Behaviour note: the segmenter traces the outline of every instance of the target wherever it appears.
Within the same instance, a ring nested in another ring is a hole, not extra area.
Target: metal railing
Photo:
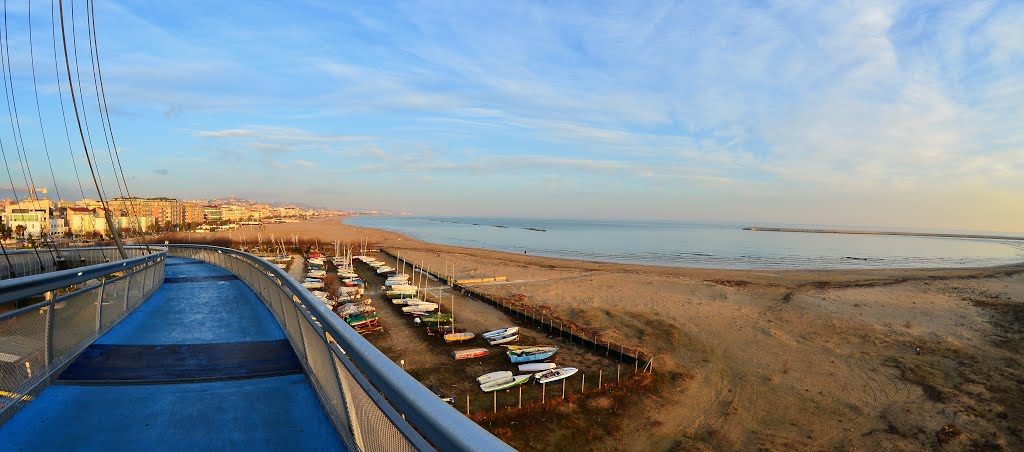
[[[12,250],[8,249],[4,255],[0,255],[0,280],[16,278],[102,263],[116,261],[121,259],[115,247],[102,247],[48,248],[42,247],[37,249],[21,250]],[[144,247],[125,247],[129,257],[137,257],[147,254]]]
[[[6,422],[14,413],[46,387],[66,365],[91,343],[131,312],[154,292],[163,281],[166,248],[154,248],[155,253],[127,259],[5,280],[0,281],[0,310],[8,310],[0,314],[0,424]],[[110,250],[97,249],[81,253],[99,256]],[[143,254],[145,250],[135,249],[133,254]]]
[[[231,249],[201,245],[169,245],[169,255],[198,259],[218,266],[235,274],[249,286],[267,306],[278,321],[307,372],[308,378],[345,445],[352,450],[375,451],[434,450],[471,450],[504,451],[512,448],[460,413],[404,371],[360,335],[280,268],[258,257]]]

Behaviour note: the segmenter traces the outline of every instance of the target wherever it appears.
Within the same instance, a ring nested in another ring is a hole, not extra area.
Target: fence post
[[[492,393],[493,395],[493,411],[496,415],[496,397],[497,391],[493,391]]]
[[[603,382],[603,369],[599,369],[599,381],[598,388],[599,390],[602,386]]]
[[[563,383],[562,388],[562,400],[566,399],[565,398],[566,379],[562,379]]]
[[[621,370],[621,364],[617,364],[617,374],[616,383],[618,383],[620,382]]]
[[[467,394],[466,401],[466,415],[467,417],[470,416],[470,396],[471,395]]]
[[[523,386],[521,385],[519,385],[519,403],[518,408],[522,409],[522,390]]]
[[[542,404],[544,404],[546,400],[546,383],[543,383],[542,386]]]
[[[584,392],[585,388],[585,374],[586,373],[582,374],[581,385],[581,396]]]

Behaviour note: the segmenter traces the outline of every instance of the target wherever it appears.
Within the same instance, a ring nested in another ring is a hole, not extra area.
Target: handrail
[[[332,350],[339,359],[351,359],[358,368],[391,405],[402,414],[424,437],[441,450],[453,450],[468,451],[476,450],[499,451],[510,451],[514,449],[440,399],[435,394],[406,372],[343,321],[297,281],[278,267],[259,257],[232,249],[206,245],[164,245],[170,248],[206,250],[243,257],[278,279],[317,320],[323,330],[329,334],[341,348],[343,356]]]
[[[166,247],[159,252],[129,259],[46,273],[26,276],[12,279],[0,280],[0,305],[10,303],[28,297],[77,284],[104,276],[120,269],[128,269],[161,259],[166,255]]]

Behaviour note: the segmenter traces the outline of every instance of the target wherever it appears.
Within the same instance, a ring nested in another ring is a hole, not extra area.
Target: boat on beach
[[[548,346],[540,346],[519,350],[508,350],[507,355],[512,363],[522,363],[547,359],[553,355],[558,351],[558,347]]]
[[[480,385],[494,381],[512,377],[513,373],[510,371],[498,371],[485,374],[480,376],[475,379]]]
[[[386,291],[385,293],[386,297],[390,299],[403,298],[415,298],[417,294],[416,291]]]
[[[495,336],[485,337],[490,345],[498,345],[506,343],[515,341],[519,339],[519,333],[509,333],[501,336]]]
[[[534,376],[537,383],[544,384],[564,379],[576,373],[579,369],[571,367],[565,367],[563,368],[555,368],[536,373]]]
[[[485,392],[492,392],[506,389],[520,385],[524,383],[530,379],[532,375],[528,374],[523,375],[518,375],[498,380],[493,381],[480,385],[481,390]]]
[[[409,305],[402,308],[403,313],[424,312],[430,312],[434,311],[438,309],[438,305],[436,303],[426,302],[417,304]]]
[[[470,340],[474,338],[476,334],[469,332],[462,332],[460,333],[452,333],[444,335],[445,342],[460,342]]]
[[[485,356],[489,354],[489,350],[482,348],[475,348],[471,349],[458,350],[451,352],[452,356],[457,360],[477,358]]]
[[[426,315],[416,318],[417,324],[434,324],[447,323],[452,320],[452,316],[448,314],[435,313],[435,314]]]
[[[520,364],[517,369],[522,372],[537,372],[556,368],[558,364],[552,363],[530,363],[526,364]]]
[[[505,336],[505,335],[518,333],[520,327],[516,326],[512,326],[514,327],[509,327],[482,333],[482,337],[489,340],[493,337]]]
[[[438,326],[436,327],[427,327],[426,330],[427,335],[443,335],[453,333],[460,333],[466,330],[461,328],[456,328],[453,326]]]

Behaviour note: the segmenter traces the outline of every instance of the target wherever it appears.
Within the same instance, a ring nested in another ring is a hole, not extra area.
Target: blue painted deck
[[[165,283],[137,310],[101,338],[64,373],[58,383],[49,387],[0,428],[0,449],[16,451],[63,450],[344,450],[305,376],[295,371],[294,354],[280,346],[285,336],[271,314],[246,285],[215,266],[182,258],[168,258]]]

